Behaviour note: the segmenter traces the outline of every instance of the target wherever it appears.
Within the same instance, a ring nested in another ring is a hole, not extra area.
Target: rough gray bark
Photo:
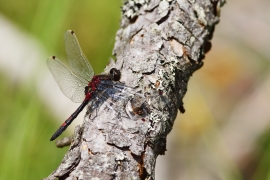
[[[220,7],[224,4],[226,0],[127,0],[122,8],[121,28],[117,33],[114,51],[116,62],[112,61],[106,69],[107,73],[112,66],[121,70],[122,76],[120,81],[132,88],[132,92],[140,92],[144,97],[137,107],[143,111],[142,115],[137,115],[132,112],[127,113],[127,102],[117,102],[123,105],[115,111],[111,109],[104,103],[97,108],[89,106],[83,125],[76,128],[71,146],[60,165],[47,179],[114,179],[154,179],[156,159],[158,155],[166,153],[166,137],[171,130],[179,108],[184,112],[182,100],[187,90],[187,83],[193,72],[202,67],[205,52],[210,51],[211,41],[215,26],[219,20]],[[136,96],[132,98],[136,100]]]

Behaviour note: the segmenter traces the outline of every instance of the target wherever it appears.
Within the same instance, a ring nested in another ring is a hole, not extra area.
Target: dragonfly
[[[47,65],[57,83],[64,95],[76,103],[82,103],[73,114],[68,118],[63,123],[53,135],[49,140],[52,141],[62,134],[73,121],[89,102],[95,97],[97,97],[99,92],[103,93],[108,90],[106,90],[106,85],[110,85],[110,88],[121,87],[121,85],[116,86],[112,86],[113,82],[120,81],[121,74],[119,70],[113,67],[108,74],[95,75],[92,67],[86,57],[83,53],[75,34],[73,30],[69,30],[65,33],[64,37],[67,56],[70,67],[70,69],[66,66],[58,59],[54,56],[47,59]]]

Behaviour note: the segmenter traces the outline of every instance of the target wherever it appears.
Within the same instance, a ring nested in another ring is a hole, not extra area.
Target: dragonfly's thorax
[[[92,80],[90,81],[88,85],[89,89],[88,91],[92,90],[90,91],[96,91],[97,87],[100,82],[100,80],[99,76],[93,76]]]
[[[102,82],[100,81],[108,80],[112,80],[112,77],[109,75],[95,75],[97,76],[93,76],[92,80],[87,84],[89,85],[85,87],[85,100],[91,100],[91,99],[94,95],[97,90],[99,85]]]

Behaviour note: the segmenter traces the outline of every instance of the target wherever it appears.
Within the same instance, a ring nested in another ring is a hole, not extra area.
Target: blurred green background
[[[168,138],[166,155],[157,158],[156,179],[184,180],[261,180],[270,179],[270,81],[269,66],[270,48],[270,27],[269,16],[270,2],[265,0],[254,1],[248,0],[228,1],[221,11],[221,22],[217,25],[212,43],[213,47],[206,56],[204,67],[196,72],[190,80],[187,94],[184,99],[186,113],[178,116],[173,129]],[[69,29],[74,30],[82,48],[92,65],[96,73],[100,73],[109,61],[114,43],[115,35],[119,26],[121,1],[77,1],[73,0],[43,1],[6,1],[0,0],[0,94],[1,98],[0,109],[0,180],[11,179],[40,179],[49,175],[60,163],[68,148],[58,149],[48,140],[61,123],[76,108],[66,109],[72,102],[61,97],[61,93],[49,72],[45,63],[47,58],[52,55],[57,55],[61,60],[66,61],[63,34]],[[72,127],[62,137],[72,133]]]

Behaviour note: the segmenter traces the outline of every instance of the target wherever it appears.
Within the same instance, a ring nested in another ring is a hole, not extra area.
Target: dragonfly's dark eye
[[[112,68],[110,71],[110,75],[111,75],[113,80],[115,81],[119,81],[121,76],[121,72],[117,69],[116,68]]]

